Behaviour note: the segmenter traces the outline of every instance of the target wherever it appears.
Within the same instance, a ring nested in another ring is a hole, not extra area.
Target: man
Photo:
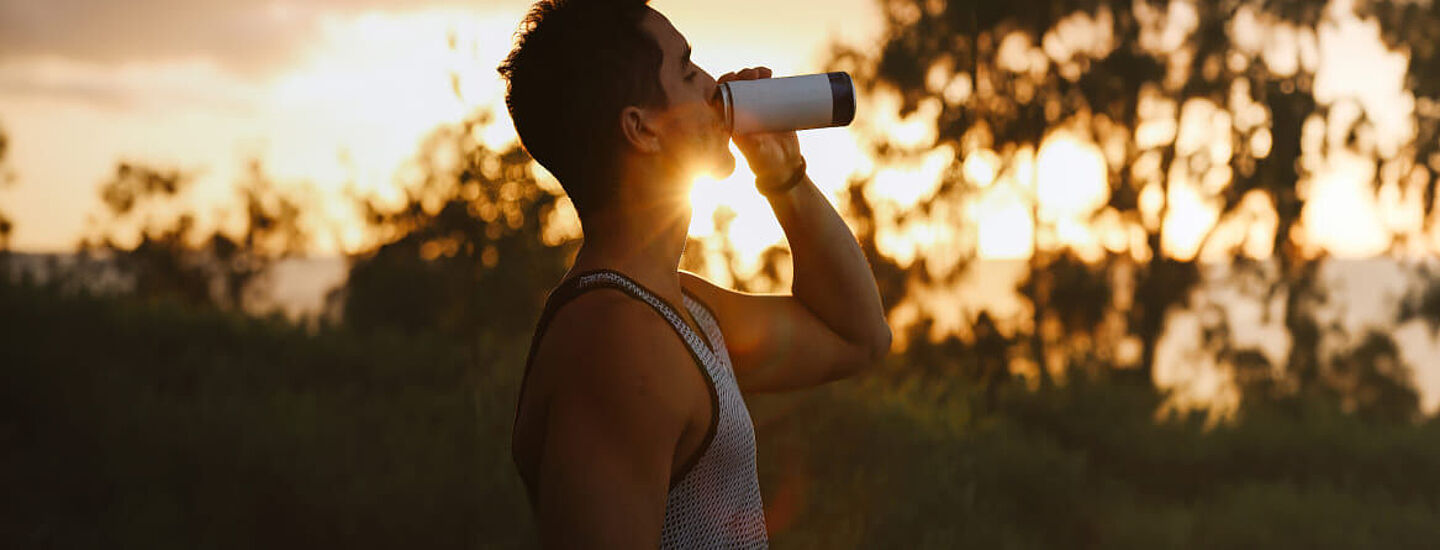
[[[709,103],[718,83],[691,61],[687,40],[643,0],[546,0],[536,3],[521,26],[516,46],[499,71],[508,80],[507,104],[523,146],[561,182],[581,218],[584,240],[571,270],[550,297],[534,338],[517,409],[511,449],[546,547],[764,547],[766,536],[755,466],[755,433],[740,393],[791,390],[845,377],[871,366],[888,351],[891,337],[870,269],[851,232],[807,175],[794,132],[734,137],[785,232],[794,260],[792,295],[752,295],[733,292],[677,268],[688,233],[690,184],[699,172],[725,176],[735,167],[726,132]],[[759,68],[722,76],[720,80],[770,78],[769,69]]]

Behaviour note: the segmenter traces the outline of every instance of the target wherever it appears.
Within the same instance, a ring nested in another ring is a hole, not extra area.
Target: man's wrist
[[[773,175],[757,175],[756,186],[762,195],[773,198],[784,194],[800,184],[806,177],[807,166],[805,160],[801,158],[798,164],[789,173],[777,176]]]

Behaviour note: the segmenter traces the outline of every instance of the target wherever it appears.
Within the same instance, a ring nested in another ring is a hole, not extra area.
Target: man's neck
[[[595,269],[610,269],[623,273],[670,300],[679,300],[680,289],[677,271],[687,238],[690,219],[690,208],[687,200],[675,198],[667,200],[654,200],[639,204],[621,204],[592,216],[583,226],[584,239],[571,270],[572,274]]]

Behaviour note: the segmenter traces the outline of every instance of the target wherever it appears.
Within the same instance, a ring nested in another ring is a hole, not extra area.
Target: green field
[[[508,432],[525,342],[493,342],[466,349],[440,339],[323,327],[309,331],[286,322],[109,298],[59,295],[49,289],[0,285],[0,495],[0,546],[9,548],[528,547],[536,540],[522,489],[508,459]],[[1237,421],[1207,429],[1201,418],[1154,418],[1160,397],[1148,389],[1112,382],[1076,380],[1051,391],[1004,387],[991,407],[978,407],[973,390],[962,380],[897,376],[907,365],[890,364],[884,373],[799,394],[752,399],[760,439],[762,479],[774,545],[780,548],[1011,548],[1420,547],[1440,539],[1440,423],[1370,423],[1317,402],[1246,410]]]

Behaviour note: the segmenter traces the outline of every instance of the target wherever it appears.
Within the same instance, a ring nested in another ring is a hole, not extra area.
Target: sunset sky
[[[30,251],[60,251],[72,248],[84,230],[87,216],[101,212],[96,190],[121,158],[181,168],[200,174],[191,200],[204,211],[224,203],[245,159],[256,156],[283,182],[308,182],[329,198],[324,216],[344,227],[348,206],[333,195],[350,181],[363,190],[386,191],[402,161],[413,153],[421,136],[440,123],[458,120],[477,107],[491,106],[499,116],[486,139],[498,145],[514,138],[501,103],[501,83],[494,73],[529,2],[522,0],[437,1],[325,0],[264,2],[151,0],[123,3],[94,0],[4,0],[0,2],[0,121],[11,135],[18,186],[0,192],[0,204],[16,220],[15,248]],[[868,0],[798,2],[734,1],[717,11],[711,3],[660,1],[655,3],[692,42],[696,61],[716,74],[744,66],[766,65],[785,75],[817,69],[831,40],[857,43],[872,38],[879,22]],[[364,244],[357,231],[325,230],[315,248],[321,253],[351,250]],[[819,179],[841,183],[853,163],[812,162]],[[850,141],[842,130],[806,138],[809,152]],[[460,74],[464,101],[454,97],[449,78],[451,71]],[[698,201],[720,201],[711,184]],[[453,34],[458,49],[447,47]]]
[[[14,249],[32,252],[71,251],[93,217],[104,212],[96,191],[121,159],[178,168],[198,176],[185,201],[218,225],[247,159],[260,158],[269,173],[291,190],[308,189],[318,207],[307,213],[318,257],[360,250],[371,244],[361,230],[345,189],[395,197],[397,173],[429,130],[488,106],[498,117],[483,139],[496,147],[514,140],[494,69],[509,49],[515,28],[530,3],[526,0],[281,0],[256,2],[232,0],[0,0],[0,122],[10,135],[17,185],[0,190],[0,208],[15,220]],[[905,165],[876,165],[851,128],[800,133],[813,178],[822,189],[836,193],[851,175],[874,177],[867,194],[879,213],[904,212],[936,189],[943,169],[958,160],[967,179],[984,188],[974,202],[879,232],[880,249],[903,264],[924,256],[932,267],[954,262],[968,249],[988,259],[1028,257],[1033,235],[1029,197],[1039,196],[1041,216],[1082,256],[1123,249],[1132,237],[1083,219],[1108,196],[1101,148],[1059,132],[1027,154],[1008,179],[997,178],[999,157],[984,149],[961,158],[949,147],[938,148]],[[1314,69],[1316,100],[1332,107],[1330,123],[1307,129],[1307,140],[1343,130],[1361,114],[1377,124],[1376,148],[1392,149],[1412,137],[1415,100],[1402,86],[1407,59],[1380,44],[1377,25],[1348,14],[1348,0],[1336,0],[1317,34],[1267,28],[1252,18],[1237,17],[1230,29],[1238,47],[1260,54],[1272,70]],[[767,65],[781,75],[818,71],[835,41],[863,48],[878,44],[881,18],[874,0],[732,0],[722,3],[657,0],[652,2],[693,44],[695,61],[715,75],[746,66]],[[1375,163],[1367,157],[1341,155],[1311,161],[1303,230],[1306,243],[1345,258],[1384,253],[1391,232],[1420,224],[1400,182],[1374,193]],[[717,208],[735,212],[730,238],[745,258],[782,239],[780,231],[742,162],[735,175],[723,182],[697,181],[691,234],[708,237]],[[1002,317],[1022,315],[1011,274],[977,269],[959,289],[917,289],[912,309],[898,308],[896,322],[935,302],[936,331],[963,331],[961,312],[989,308]],[[1172,185],[1165,246],[1173,255],[1205,258],[1195,246],[1215,221],[1216,209],[1197,199],[1198,182]],[[1136,129],[1134,140],[1174,139],[1185,148],[1215,145],[1210,128],[1230,123],[1230,115],[1205,106],[1161,106],[1170,118]],[[934,135],[935,104],[925,105],[911,118],[897,121],[894,97],[861,97],[856,127],[879,131],[898,144],[926,144]],[[1185,2],[1173,2],[1156,44],[1179,41],[1195,21]],[[1257,235],[1244,249],[1256,257],[1270,254],[1263,204],[1254,222],[1226,239]],[[1020,63],[1046,54],[1041,44],[1006,39],[1000,53]],[[1440,366],[1430,365],[1427,398],[1427,410],[1440,406]],[[1079,24],[1072,29],[1083,40],[1096,40]],[[450,74],[459,75],[460,99],[453,92]]]
[[[13,247],[24,252],[69,250],[84,233],[87,218],[102,212],[95,189],[122,159],[178,168],[197,174],[197,184],[186,200],[203,214],[214,214],[233,197],[231,187],[246,159],[259,158],[271,174],[287,185],[309,185],[322,208],[310,214],[316,254],[329,255],[367,246],[343,189],[395,196],[395,173],[428,130],[485,106],[500,116],[484,138],[496,146],[514,139],[494,69],[507,50],[527,0],[311,0],[270,2],[145,0],[120,4],[101,0],[0,0],[0,122],[10,133],[19,185],[0,191],[0,204],[16,221]],[[692,41],[697,62],[716,75],[743,66],[768,65],[781,75],[817,71],[834,41],[863,47],[877,43],[881,20],[873,0],[733,1],[723,4],[659,0],[653,3]],[[1338,111],[1367,115],[1394,139],[1405,139],[1414,101],[1401,86],[1406,60],[1379,44],[1376,25],[1336,11],[1334,20],[1310,37],[1259,31],[1241,17],[1233,24],[1245,47],[1261,50],[1271,67],[1318,66],[1317,98],[1344,104]],[[881,235],[881,247],[900,259],[972,247],[986,258],[1028,257],[1032,236],[1027,183],[993,186],[951,219],[920,220]],[[1043,212],[1063,240],[1091,256],[1126,239],[1080,222],[1089,208],[1106,200],[1100,148],[1059,134],[1036,150],[1033,163],[1018,172],[1035,174]],[[1385,250],[1383,206],[1368,190],[1375,166],[1364,159],[1334,158],[1321,167],[1306,214],[1310,240],[1344,256],[1365,256]],[[876,166],[866,157],[851,130],[803,131],[802,142],[818,185],[837,191],[851,174],[875,176],[871,197],[893,211],[905,210],[933,190],[955,151],[942,147],[906,166]],[[727,207],[737,214],[730,237],[746,256],[780,240],[780,232],[763,200],[748,187],[744,165],[727,181],[697,183],[693,234],[708,235],[715,208]],[[1215,218],[1213,208],[1187,198],[1188,186],[1175,185],[1166,248],[1188,258]],[[908,121],[895,120],[893,97],[862,97],[860,125],[878,129],[900,143],[922,143],[934,135],[927,108]],[[1190,24],[1183,2],[1170,10],[1164,40],[1180,36]],[[963,159],[966,176],[995,174],[994,156],[979,154]],[[1177,139],[1206,140],[1202,122],[1179,130]],[[1041,47],[1021,40],[1007,45],[1021,59]],[[1214,116],[1177,108],[1177,122]],[[1175,123],[1168,128],[1142,128],[1135,135],[1176,133]],[[459,74],[463,99],[455,98],[448,75]]]

